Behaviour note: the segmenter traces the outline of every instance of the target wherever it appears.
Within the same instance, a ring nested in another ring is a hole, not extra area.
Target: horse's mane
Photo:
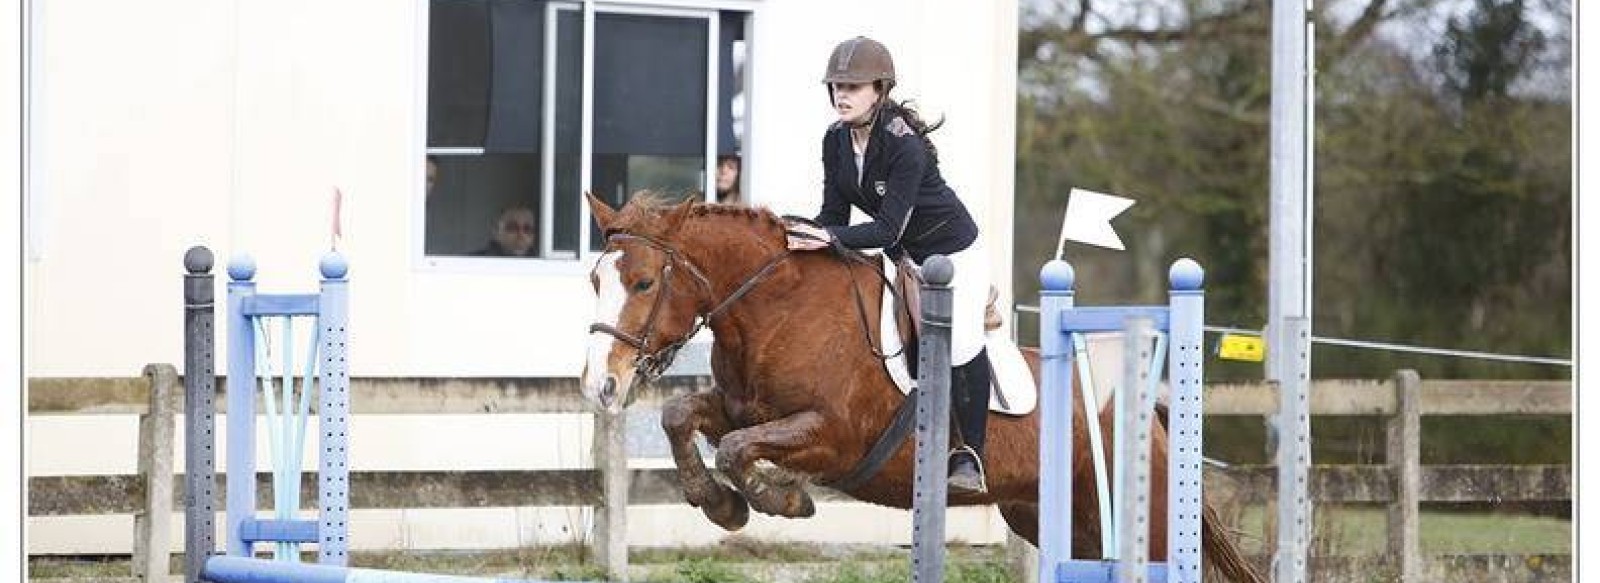
[[[683,202],[666,194],[648,190],[642,190],[635,193],[630,201],[623,208],[612,226],[614,230],[630,231],[650,229],[649,225],[664,214],[683,204],[691,205],[689,218],[711,217],[745,221],[753,227],[751,231],[759,233],[768,232],[782,233],[784,229],[781,219],[767,208],[694,201]]]

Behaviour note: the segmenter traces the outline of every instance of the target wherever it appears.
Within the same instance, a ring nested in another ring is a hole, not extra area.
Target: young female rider
[[[821,249],[833,241],[853,249],[881,249],[892,257],[906,256],[919,265],[934,253],[948,256],[955,265],[952,341],[952,402],[961,438],[966,443],[950,452],[950,485],[952,493],[986,491],[982,461],[991,377],[988,358],[983,348],[985,296],[990,284],[977,224],[939,172],[937,153],[927,134],[938,127],[925,124],[914,110],[888,98],[897,78],[888,48],[873,39],[857,37],[838,44],[829,59],[823,81],[839,119],[825,133],[822,143],[824,182],[822,207],[815,220],[822,228],[793,224],[789,230],[810,236],[789,237],[789,248],[799,250]],[[862,209],[871,220],[850,226],[851,207]]]

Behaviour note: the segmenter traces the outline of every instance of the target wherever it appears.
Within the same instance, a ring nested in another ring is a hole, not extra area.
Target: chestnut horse
[[[669,439],[685,498],[721,527],[735,531],[747,522],[749,509],[784,517],[811,517],[815,507],[804,486],[811,482],[826,485],[849,473],[888,426],[903,398],[869,345],[876,334],[877,317],[859,318],[851,294],[859,293],[874,313],[882,292],[880,277],[869,269],[848,269],[845,260],[827,251],[789,252],[783,222],[767,210],[695,202],[675,204],[645,193],[617,210],[590,196],[589,207],[609,239],[591,277],[599,299],[582,384],[586,398],[615,413],[628,404],[634,387],[652,380],[703,323],[715,333],[711,362],[715,389],[673,397],[663,407],[662,424]],[[951,496],[951,505],[996,505],[1013,532],[1037,545],[1039,415],[990,415],[986,448],[987,494]],[[1082,402],[1075,398],[1074,512],[1073,555],[1080,558],[1100,557],[1099,519]],[[844,492],[857,500],[906,509],[912,502],[914,441],[907,439],[874,476]],[[1231,581],[1261,581],[1223,530],[1209,504],[1202,520],[1204,558]],[[1166,434],[1158,421],[1153,428],[1151,560],[1162,560],[1166,553]],[[716,464],[731,486],[712,477],[693,442],[698,432],[716,447]],[[1103,427],[1111,428],[1109,407],[1101,412]],[[1038,379],[1037,354],[1028,358]]]

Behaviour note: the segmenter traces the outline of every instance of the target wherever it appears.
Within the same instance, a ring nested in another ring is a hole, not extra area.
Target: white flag
[[[1062,229],[1057,248],[1057,258],[1060,258],[1064,241],[1069,240],[1124,251],[1124,245],[1110,224],[1112,219],[1135,203],[1135,200],[1078,188],[1073,188],[1069,194],[1068,205],[1064,216]]]

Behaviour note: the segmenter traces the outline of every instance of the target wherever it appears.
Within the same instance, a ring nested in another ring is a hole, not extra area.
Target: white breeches
[[[989,269],[989,262],[984,245],[984,238],[981,234],[968,248],[948,256],[954,265],[952,319],[951,366],[963,365],[972,360],[985,347],[984,315],[991,283]]]

